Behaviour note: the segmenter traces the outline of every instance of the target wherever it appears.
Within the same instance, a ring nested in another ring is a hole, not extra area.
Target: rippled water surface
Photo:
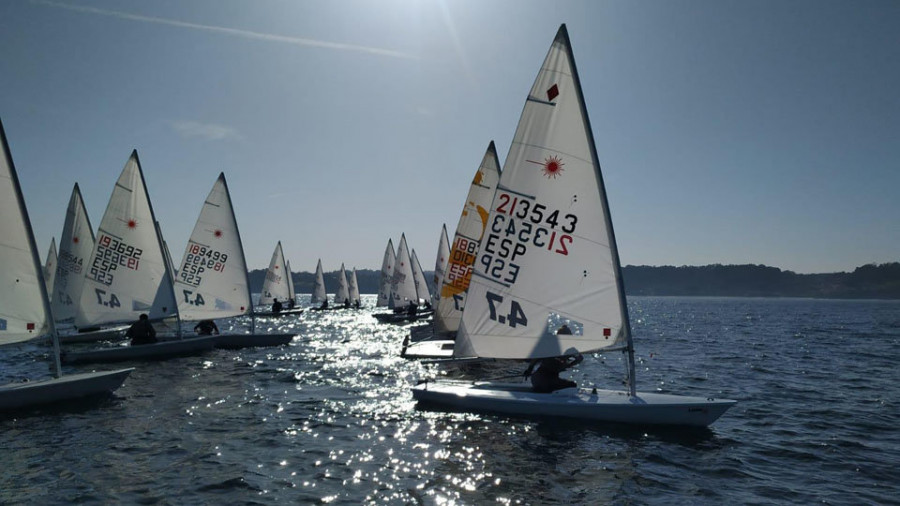
[[[409,327],[378,324],[372,316],[374,299],[367,297],[368,310],[314,313],[261,323],[263,327],[299,334],[288,347],[232,351],[218,350],[202,356],[131,365],[137,368],[113,398],[91,403],[0,417],[0,503],[222,503],[625,504],[878,504],[897,503],[900,459],[900,302],[773,299],[629,298],[637,351],[639,390],[737,399],[740,403],[707,430],[654,429],[417,410],[409,389],[418,379],[440,375],[486,379],[520,375],[523,364],[490,364],[460,372],[400,359],[400,345]],[[581,384],[616,388],[624,373],[620,355],[588,357],[570,376]],[[47,369],[42,362],[16,363],[44,352],[26,347],[0,348],[0,364],[7,376]]]

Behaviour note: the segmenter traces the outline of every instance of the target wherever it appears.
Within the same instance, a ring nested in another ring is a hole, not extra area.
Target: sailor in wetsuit
[[[152,344],[158,342],[156,336],[156,332],[149,320],[148,315],[141,313],[138,321],[132,324],[126,332],[125,336],[131,339],[130,343],[133,347],[135,345]]]

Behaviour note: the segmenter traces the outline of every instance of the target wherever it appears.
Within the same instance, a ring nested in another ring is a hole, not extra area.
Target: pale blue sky
[[[488,0],[256,1],[3,0],[0,4],[0,110],[42,255],[61,230],[72,183],[79,182],[94,226],[98,226],[114,183],[133,147],[138,149],[156,213],[177,263],[203,200],[221,170],[229,180],[250,268],[265,268],[278,239],[295,271],[312,271],[321,256],[324,268],[379,268],[386,243],[404,232],[426,270],[432,269],[442,223],[454,229],[471,179],[490,140],[495,139],[502,164],[528,91],[560,23],[567,23],[606,182],[623,264],[670,265],[760,263],[805,273],[849,270],[867,263],[900,260],[900,1],[492,1]]]

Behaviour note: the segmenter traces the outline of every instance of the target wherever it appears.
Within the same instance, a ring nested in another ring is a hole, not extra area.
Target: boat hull
[[[410,315],[404,312],[398,313],[377,313],[373,315],[379,322],[386,323],[403,323],[409,321],[413,321],[430,316],[435,312],[432,310],[421,312],[419,312],[413,315]]]
[[[570,388],[547,394],[534,392],[529,385],[522,383],[512,384],[481,382],[436,381],[419,383],[412,390],[414,398],[421,403],[436,405],[469,411],[481,411],[523,416],[562,417],[588,421],[646,425],[669,425],[707,427],[737,402],[729,399],[718,399],[650,393],[639,393],[633,397],[622,391],[596,390]]]
[[[65,344],[90,342],[94,342],[104,340],[120,340],[125,337],[125,333],[128,329],[129,325],[106,328],[85,332],[80,332],[68,334],[59,334],[60,343]]]
[[[68,401],[83,398],[110,394],[120,386],[134,369],[129,368],[120,370],[73,374],[46,380],[16,383],[0,386],[0,411],[22,409],[36,406]]]
[[[236,349],[254,347],[268,347],[281,346],[290,343],[296,334],[225,334],[225,335],[215,335],[215,347],[223,349]]]
[[[416,342],[405,341],[401,353],[401,357],[409,359],[447,359],[452,357],[455,344],[455,340],[441,339],[429,339]]]
[[[61,360],[63,364],[114,362],[133,360],[160,360],[180,356],[197,354],[214,349],[215,343],[215,335],[194,338],[159,342],[158,343],[133,346],[124,346],[79,352],[68,351],[61,354]]]
[[[287,309],[281,311],[277,313],[270,312],[255,312],[254,315],[258,317],[278,317],[294,315],[298,315],[304,312],[304,309]]]

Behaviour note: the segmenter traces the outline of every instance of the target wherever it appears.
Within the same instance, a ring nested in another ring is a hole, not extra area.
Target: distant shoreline
[[[703,266],[624,266],[623,271],[626,295],[637,296],[761,297],[811,298],[822,299],[900,299],[900,262],[877,264],[872,264],[859,267],[852,272],[817,274],[800,274],[762,265],[724,265],[718,264]],[[365,293],[377,293],[380,279],[380,271],[364,269],[357,271],[360,292]],[[293,272],[296,293],[311,293],[314,274],[309,272]],[[249,272],[251,291],[260,292],[265,274],[265,269],[257,269]],[[337,286],[337,271],[325,273],[326,290],[332,294]],[[426,279],[431,283],[432,272],[426,272]]]

